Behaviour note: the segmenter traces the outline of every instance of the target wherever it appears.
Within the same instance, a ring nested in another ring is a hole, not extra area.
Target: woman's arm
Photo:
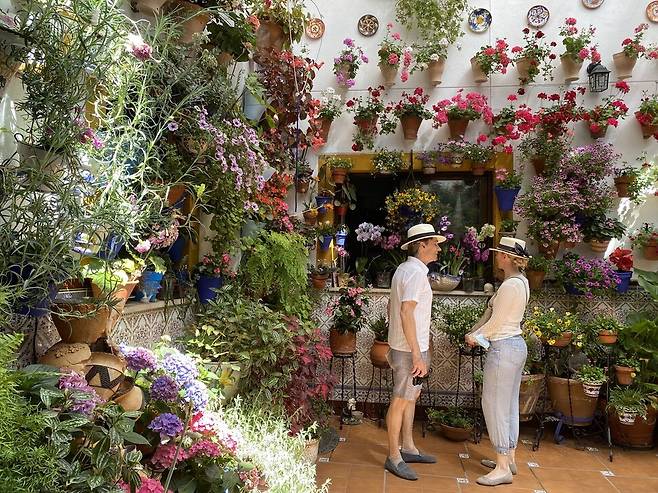
[[[473,337],[481,334],[488,339],[498,331],[505,321],[512,308],[517,304],[521,302],[525,302],[525,298],[522,298],[514,283],[506,282],[501,285],[493,302],[492,311],[491,316],[488,321],[481,326],[476,330],[469,334]]]

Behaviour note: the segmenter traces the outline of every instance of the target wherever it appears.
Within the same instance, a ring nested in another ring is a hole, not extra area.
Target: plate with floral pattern
[[[361,17],[358,22],[358,29],[360,33],[364,36],[369,37],[374,35],[378,31],[379,25],[379,21],[375,16],[370,14],[366,14]]]
[[[305,27],[305,32],[307,37],[311,39],[318,39],[322,37],[325,31],[325,24],[321,19],[317,18],[313,18],[308,21]]]
[[[486,9],[482,8],[477,8],[472,11],[469,16],[468,21],[469,28],[474,32],[478,33],[485,32],[489,27],[491,25],[492,19],[491,13]]]
[[[583,5],[587,8],[593,9],[599,7],[603,4],[605,0],[582,0]]]
[[[646,10],[646,14],[649,21],[654,22],[658,22],[658,1],[652,1],[647,5]]]
[[[550,17],[550,13],[547,7],[540,5],[535,5],[528,10],[527,16],[527,20],[529,25],[533,27],[541,27],[545,25],[548,21]]]

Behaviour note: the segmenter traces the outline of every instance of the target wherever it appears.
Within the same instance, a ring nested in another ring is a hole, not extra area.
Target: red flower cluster
[[[497,39],[494,47],[489,45],[482,47],[478,53],[474,57],[481,69],[487,76],[493,73],[498,72],[505,74],[508,66],[512,61],[507,52],[509,46],[505,39]]]
[[[258,206],[260,216],[264,219],[271,220],[283,231],[289,232],[293,230],[293,226],[288,215],[288,206],[286,201],[287,193],[293,182],[294,178],[289,174],[277,172],[265,183],[263,189],[256,194],[255,201]]]
[[[423,119],[427,119],[431,117],[431,113],[425,108],[425,104],[429,101],[429,95],[424,93],[424,91],[421,87],[417,87],[412,94],[403,92],[400,100],[393,106],[388,106],[387,111],[392,111],[397,118],[408,115],[415,115]]]
[[[616,266],[618,271],[631,271],[633,266],[633,257],[632,250],[618,247],[613,252],[609,257],[609,261]]]
[[[539,93],[537,97],[541,100],[546,100],[554,102],[553,106],[541,108],[537,114],[538,120],[537,125],[544,130],[553,136],[557,136],[563,134],[566,130],[566,124],[573,121],[578,121],[580,113],[576,105],[576,91],[584,95],[585,88],[580,87],[576,90],[572,90],[565,92],[562,96],[556,93],[549,95],[545,93]]]
[[[589,130],[593,133],[597,133],[609,126],[617,127],[620,119],[624,118],[628,111],[628,107],[620,97],[616,96],[609,96],[603,100],[602,104],[600,104],[591,109],[580,109],[580,118],[588,123]],[[629,92],[630,88],[628,84],[624,81],[620,81],[615,84],[620,93],[625,94]]]

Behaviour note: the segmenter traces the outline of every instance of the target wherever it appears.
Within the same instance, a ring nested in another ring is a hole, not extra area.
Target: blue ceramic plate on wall
[[[482,8],[479,8],[472,11],[469,16],[468,21],[469,28],[474,32],[478,33],[485,32],[489,27],[491,25],[492,19],[491,13],[486,9]]]

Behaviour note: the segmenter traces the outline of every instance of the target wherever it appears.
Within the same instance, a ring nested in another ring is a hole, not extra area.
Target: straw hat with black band
[[[522,240],[516,238],[508,237],[501,237],[499,244],[496,248],[489,249],[493,251],[498,251],[518,258],[527,259],[532,258],[526,248],[526,242]]]
[[[401,250],[407,250],[408,246],[412,243],[430,238],[437,238],[439,242],[444,242],[447,238],[437,233],[434,228],[432,224],[419,224],[415,225],[408,229],[407,236],[407,241],[400,246]]]

